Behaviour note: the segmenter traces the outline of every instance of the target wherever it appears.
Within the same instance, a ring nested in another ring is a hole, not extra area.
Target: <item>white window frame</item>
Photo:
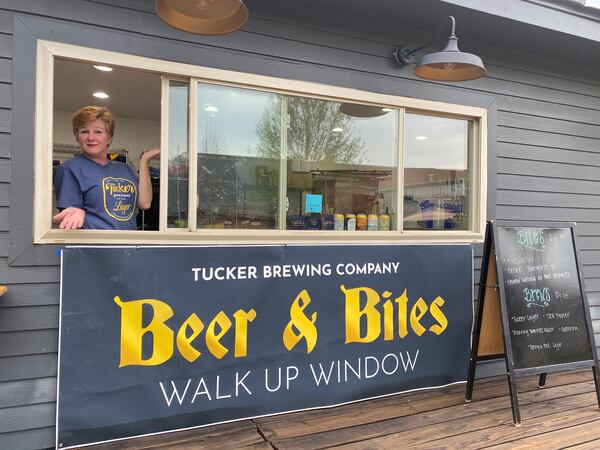
[[[335,243],[438,242],[482,242],[484,237],[487,193],[487,110],[482,108],[409,98],[296,80],[290,80],[161,60],[43,40],[37,40],[34,188],[34,244],[196,244],[200,243],[213,244]],[[190,79],[189,132],[189,166],[190,206],[195,206],[197,176],[194,163],[197,159],[194,150],[197,137],[195,90],[198,82],[203,82],[278,93],[313,97],[332,101],[362,103],[398,109],[398,143],[397,230],[371,232],[367,231],[269,230],[225,230],[207,229],[195,230],[195,213],[191,214],[187,229],[166,229],[166,215],[168,176],[161,177],[159,231],[65,230],[52,229],[52,156],[54,61],[55,56],[93,63],[143,70],[162,74],[161,141],[161,173],[168,174],[168,139],[166,121],[168,114],[168,79]],[[402,230],[403,186],[404,117],[405,111],[473,121],[473,155],[470,162],[472,177],[471,196],[471,230]]]

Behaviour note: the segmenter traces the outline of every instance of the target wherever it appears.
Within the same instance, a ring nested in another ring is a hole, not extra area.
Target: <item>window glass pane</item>
[[[198,84],[198,195],[197,228],[278,229],[278,216],[280,159],[277,149],[274,154],[265,148],[266,143],[278,148],[280,138],[280,119],[281,113],[279,95],[245,89],[205,84]],[[266,128],[260,125],[271,117],[275,117],[275,121]]]
[[[471,133],[472,121],[413,114],[406,114],[405,125],[404,213],[403,224],[405,230],[470,230],[472,189],[470,160],[472,151]]]
[[[161,75],[154,73],[115,66],[110,67],[98,66],[91,62],[76,61],[58,57],[54,61],[53,136],[53,168],[55,172],[59,165],[77,156],[82,151],[73,134],[71,117],[74,112],[85,106],[104,106],[114,115],[115,124],[114,135],[108,147],[107,159],[127,164],[134,173],[138,174],[140,155],[146,150],[160,145],[161,116]],[[150,161],[150,174],[153,190],[152,206],[147,210],[134,212],[137,229],[158,230],[159,202],[159,157]],[[94,182],[91,188],[82,193],[84,204],[98,216],[103,217],[103,209],[109,215],[119,215],[118,198],[103,207],[100,184]],[[104,227],[92,225],[96,229]],[[53,209],[55,215],[59,211]]]
[[[168,202],[167,221],[168,227],[187,228],[188,212],[188,192],[189,176],[188,143],[188,110],[189,84],[170,80],[169,88],[168,148]]]
[[[393,229],[393,217],[396,213],[397,139],[397,111],[379,107],[359,105],[299,97],[286,97],[287,121],[286,145],[287,155],[287,228],[297,230],[386,230]],[[275,116],[270,122],[275,123]]]

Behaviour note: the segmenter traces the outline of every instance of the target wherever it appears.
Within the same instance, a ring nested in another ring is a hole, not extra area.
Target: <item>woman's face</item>
[[[83,153],[89,158],[98,162],[103,163],[106,161],[107,149],[113,139],[108,134],[105,123],[101,119],[97,119],[86,122],[85,124],[78,128],[77,132],[76,139]]]

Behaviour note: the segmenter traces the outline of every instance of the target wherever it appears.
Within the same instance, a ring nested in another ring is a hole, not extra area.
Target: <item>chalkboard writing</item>
[[[496,232],[498,272],[506,303],[508,325],[515,369],[591,360],[592,354],[575,255],[575,250],[570,228],[550,228],[497,226]]]

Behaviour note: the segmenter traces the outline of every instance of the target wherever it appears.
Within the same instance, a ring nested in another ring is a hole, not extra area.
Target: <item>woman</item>
[[[153,148],[143,153],[140,160],[139,180],[128,165],[123,163],[109,160],[107,154],[114,135],[115,122],[112,114],[105,107],[93,106],[86,106],[75,112],[72,118],[73,132],[81,150],[80,154],[60,165],[57,170],[54,180],[57,199],[57,208],[61,211],[52,219],[60,224],[59,228],[66,230],[82,228],[91,229],[136,230],[135,208],[143,210],[150,208],[152,200],[152,187],[149,174],[149,162],[160,154],[159,148]]]

